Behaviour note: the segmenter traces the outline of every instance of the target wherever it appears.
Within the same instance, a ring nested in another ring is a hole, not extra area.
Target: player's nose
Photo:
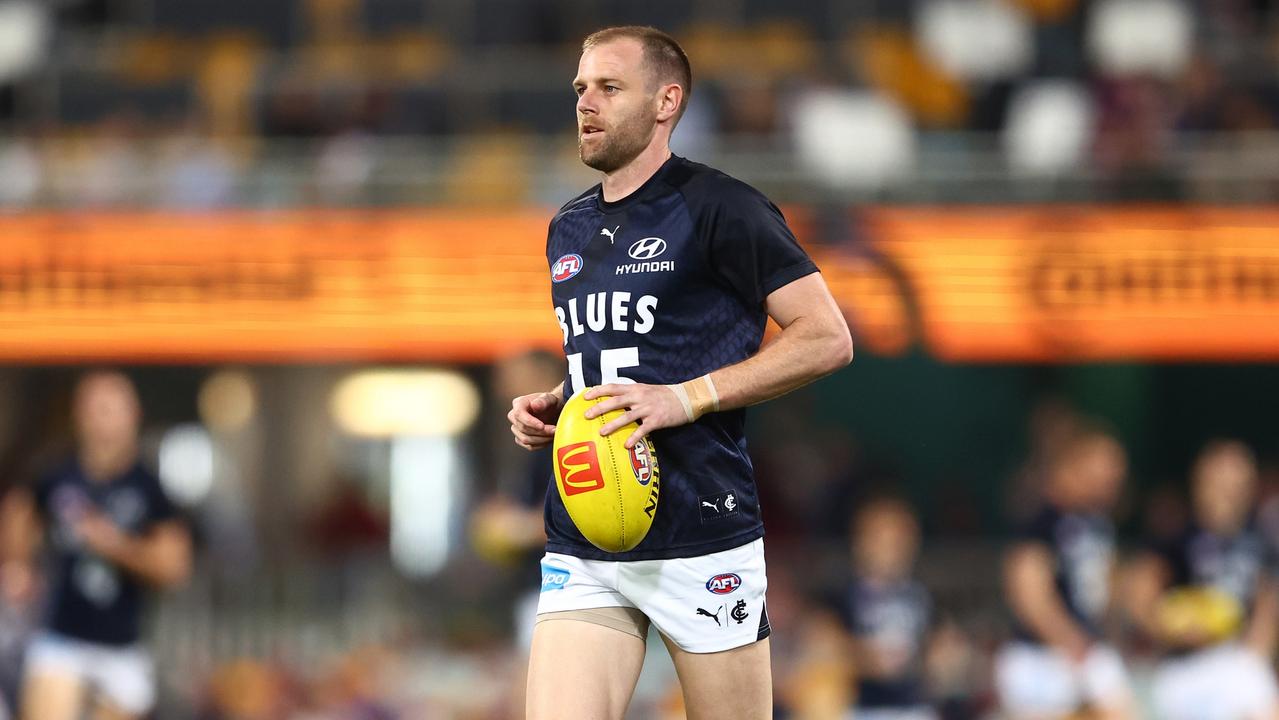
[[[597,114],[597,108],[593,99],[593,95],[592,90],[588,89],[578,96],[576,107],[579,116],[588,113]]]

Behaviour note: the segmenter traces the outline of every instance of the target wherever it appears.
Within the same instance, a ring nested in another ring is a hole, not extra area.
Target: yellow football
[[[583,536],[595,546],[608,552],[626,552],[636,547],[648,533],[656,513],[660,487],[658,461],[652,442],[646,436],[629,451],[624,442],[639,426],[632,423],[603,438],[598,432],[604,425],[623,414],[621,410],[614,410],[592,420],[585,417],[586,410],[604,399],[587,400],[582,392],[570,398],[561,411],[554,438],[554,471],[558,492],[569,515]]]
[[[1172,639],[1195,635],[1206,641],[1219,641],[1231,637],[1238,631],[1243,619],[1243,609],[1238,601],[1232,595],[1210,586],[1193,586],[1173,589],[1162,596],[1157,609],[1157,621],[1164,635]]]

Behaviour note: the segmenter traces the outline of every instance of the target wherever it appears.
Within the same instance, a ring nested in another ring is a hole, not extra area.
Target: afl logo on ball
[[[735,591],[742,583],[740,576],[734,573],[723,573],[710,578],[706,583],[706,588],[709,592],[719,595],[729,594]]]
[[[553,283],[559,283],[567,280],[573,277],[580,272],[583,266],[583,260],[581,256],[577,254],[566,254],[559,258],[551,267],[551,274]]]
[[[637,481],[640,485],[647,486],[652,478],[653,473],[652,462],[652,457],[649,450],[649,444],[641,439],[629,452],[632,466]]]

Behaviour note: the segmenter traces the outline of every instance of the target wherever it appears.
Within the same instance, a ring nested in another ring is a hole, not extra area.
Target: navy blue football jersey
[[[1252,602],[1263,574],[1273,572],[1273,554],[1254,524],[1250,523],[1233,536],[1224,536],[1201,528],[1193,524],[1173,540],[1156,546],[1155,551],[1168,565],[1171,587],[1198,586],[1210,586],[1235,598],[1247,612],[1251,610]]]
[[[880,661],[895,670],[887,677],[858,677],[857,706],[864,708],[914,708],[926,703],[923,683],[923,656],[931,621],[931,601],[927,590],[918,582],[911,580],[885,584],[859,579],[852,583],[842,604],[843,618],[847,629],[865,646],[880,656]]]
[[[162,489],[157,477],[138,464],[122,475],[106,482],[92,482],[73,459],[40,480],[35,493],[36,505],[45,522],[53,563],[46,627],[59,634],[90,642],[112,645],[129,645],[139,640],[145,588],[139,580],[83,547],[73,531],[75,521],[90,509],[103,513],[127,533],[139,536],[157,523],[175,517],[179,514]]]
[[[568,363],[565,397],[594,385],[621,382],[668,384],[683,382],[746,359],[759,350],[767,318],[763,305],[768,294],[818,269],[796,241],[780,211],[754,188],[710,168],[673,155],[646,183],[622,200],[606,203],[598,185],[565,205],[550,222],[547,247],[553,302]],[[745,411],[741,409],[707,414],[694,423],[651,433],[660,467],[661,496],[651,529],[640,545],[628,553],[605,553],[587,542],[572,523],[557,492],[547,494],[546,519],[548,550],[590,559],[635,560],[698,556],[740,546],[764,535],[758,499],[744,434]]]
[[[1101,637],[1100,624],[1110,598],[1110,583],[1115,551],[1114,527],[1110,520],[1101,514],[1062,510],[1052,505],[1046,505],[1018,534],[1016,542],[1039,544],[1047,548],[1053,557],[1055,585],[1058,596],[1073,618],[1093,637]],[[1014,632],[1019,639],[1037,643],[1042,641],[1031,630],[1015,621]]]

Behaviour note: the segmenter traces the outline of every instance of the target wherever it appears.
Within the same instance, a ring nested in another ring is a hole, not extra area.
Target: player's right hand
[[[557,395],[547,392],[542,392],[517,397],[512,402],[512,408],[508,415],[511,425],[511,429],[517,444],[528,450],[535,450],[549,445],[554,439],[555,427],[554,423],[558,418],[562,403]]]

